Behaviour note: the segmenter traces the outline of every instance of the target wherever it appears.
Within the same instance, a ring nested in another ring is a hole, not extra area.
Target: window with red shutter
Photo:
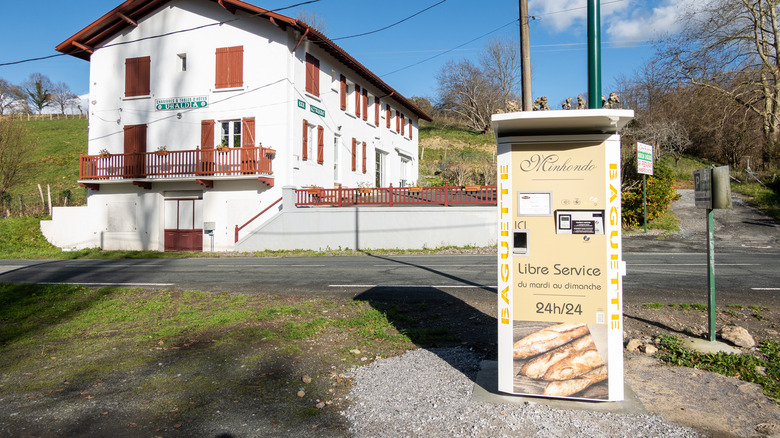
[[[352,138],[352,158],[351,156],[352,171],[356,171],[357,153],[357,142],[356,138]]]
[[[367,170],[367,165],[366,167],[367,161],[366,163],[367,147],[366,142],[362,142],[362,173],[366,174]]]
[[[362,91],[362,117],[364,121],[367,121],[368,113],[368,93],[367,89],[364,88]]]
[[[318,125],[317,154],[317,164],[324,164],[324,127]]]
[[[411,141],[413,138],[413,124],[412,119],[409,119],[408,126],[408,131],[409,129],[408,135],[408,137]]]
[[[395,112],[396,123],[395,130],[396,132],[400,132],[400,112],[398,111]]]
[[[355,84],[355,116],[359,118],[361,114],[360,107],[361,109],[360,102],[360,98],[361,94],[359,85]]]
[[[378,127],[379,126],[380,114],[380,101],[379,97],[375,97],[374,104],[374,109],[375,115],[374,113],[375,118],[374,125]]]
[[[135,58],[127,58],[125,62],[125,97],[142,96],[147,96],[151,94],[150,89],[150,56]]]
[[[347,81],[345,76],[341,74],[340,79],[340,102],[341,110],[346,111],[347,107]]]
[[[405,115],[402,113],[400,116],[400,132],[402,136],[405,135]]]
[[[304,162],[308,160],[308,122],[304,118],[302,125],[302,147],[301,158]]]
[[[391,127],[391,109],[389,104],[387,104],[386,107],[386,125],[387,129],[390,129]]]
[[[319,89],[320,83],[319,79],[320,73],[320,65],[319,60],[307,52],[306,57],[306,81],[305,86],[307,92],[315,96],[319,97],[320,93]]]
[[[216,48],[216,72],[215,89],[243,87],[243,46],[233,46],[235,47]]]

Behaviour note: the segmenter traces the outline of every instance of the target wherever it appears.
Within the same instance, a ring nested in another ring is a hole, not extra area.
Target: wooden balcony
[[[148,183],[152,180],[179,179],[187,179],[202,180],[206,178],[240,176],[257,176],[265,183],[272,174],[272,161],[275,154],[275,149],[260,147],[243,147],[239,148],[211,149],[201,149],[178,151],[150,152],[134,154],[80,155],[79,179],[86,186],[97,186],[102,182],[128,180],[141,180]]]

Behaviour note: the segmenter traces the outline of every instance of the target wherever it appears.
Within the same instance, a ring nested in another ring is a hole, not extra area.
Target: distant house
[[[80,159],[80,184],[88,188],[87,206],[54,209],[53,220],[42,223],[42,231],[53,244],[65,248],[101,247],[105,249],[156,250],[233,250],[234,230],[280,198],[282,186],[402,186],[418,180],[418,120],[430,120],[426,114],[314,28],[302,22],[237,0],[128,0],[57,46],[57,51],[90,61],[89,126],[88,154]],[[250,225],[258,226],[277,212],[272,209]]]

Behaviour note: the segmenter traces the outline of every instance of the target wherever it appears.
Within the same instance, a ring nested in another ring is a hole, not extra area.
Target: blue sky
[[[405,96],[435,97],[437,88],[436,75],[448,60],[477,59],[482,49],[492,37],[518,37],[518,0],[447,0],[442,3],[392,28],[363,37],[335,40],[340,46]],[[575,97],[587,91],[586,0],[529,0],[530,30],[533,91],[534,98],[545,94],[555,110],[566,97]],[[617,76],[629,76],[653,55],[652,40],[662,35],[676,32],[676,16],[694,0],[602,0],[602,94],[609,94]],[[117,0],[38,0],[34,9],[26,2],[4,0],[0,20],[0,64],[56,54],[55,46],[121,3]],[[392,2],[373,0],[321,0],[302,7],[316,13],[325,22],[327,35],[332,39],[382,28],[437,3],[442,0],[396,0]],[[68,56],[62,56],[45,60],[0,67],[0,77],[14,84],[22,83],[31,73],[40,72],[56,82],[65,81],[76,94],[87,94],[89,69],[88,62]],[[298,3],[303,0],[248,0],[262,8],[275,9]],[[296,8],[279,12],[296,17]]]

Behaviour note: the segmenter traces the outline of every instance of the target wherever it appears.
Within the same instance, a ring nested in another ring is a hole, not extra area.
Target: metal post
[[[588,28],[588,109],[597,109],[601,108],[601,66],[600,43],[600,5],[598,0],[588,0],[587,14]]]
[[[647,233],[647,203],[646,182],[646,176],[647,175],[643,174],[643,203],[644,215],[643,213],[644,219],[644,233]]]
[[[708,244],[707,248],[708,266],[709,309],[708,325],[709,333],[709,341],[716,341],[716,320],[715,316],[716,312],[715,291],[715,286],[714,267],[715,263],[714,246],[714,209],[707,209],[707,224]]]

